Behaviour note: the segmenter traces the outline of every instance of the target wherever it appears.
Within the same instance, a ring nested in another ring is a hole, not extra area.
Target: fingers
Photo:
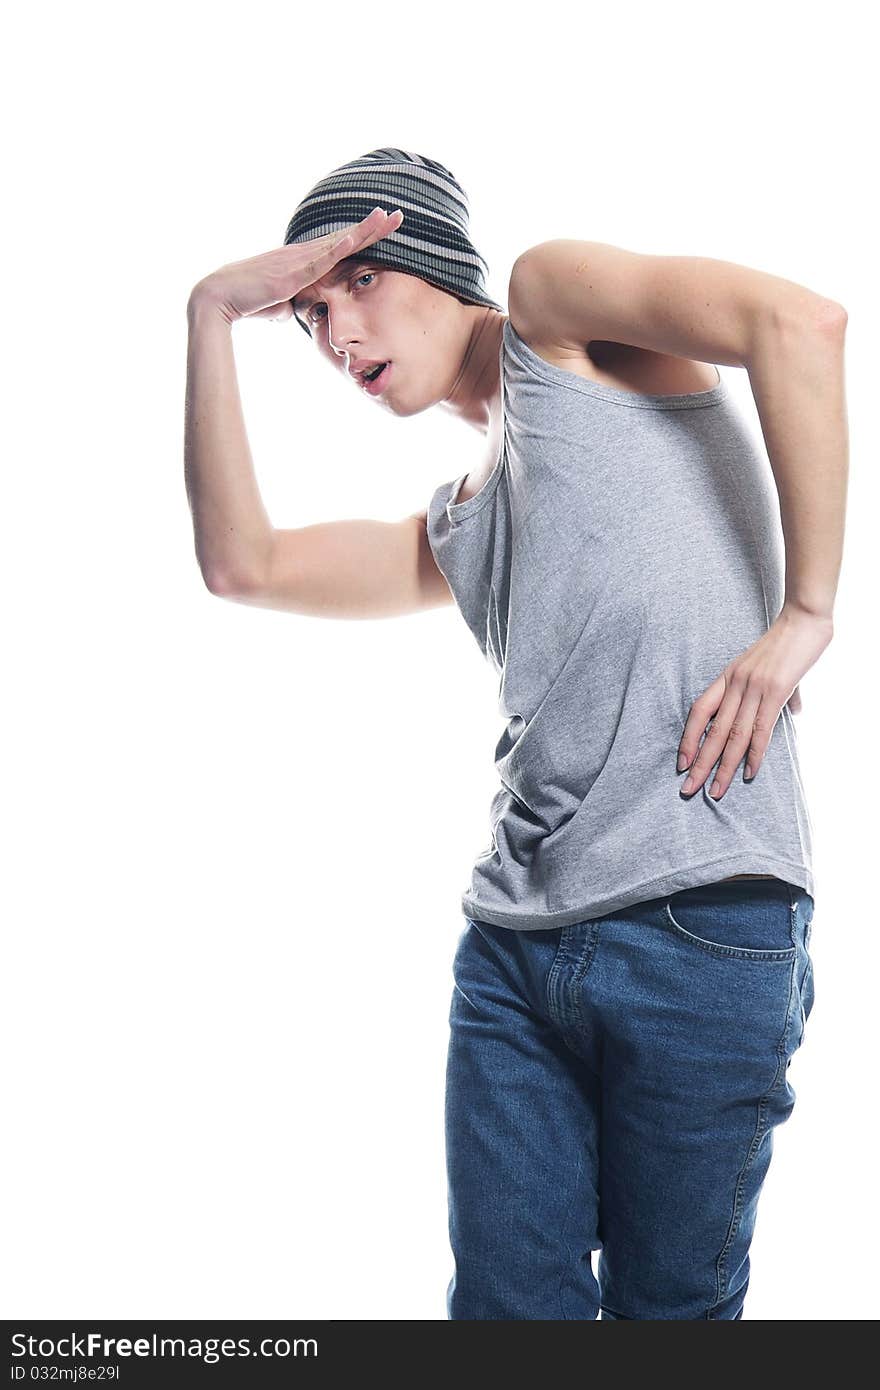
[[[690,796],[703,786],[712,768],[719,763],[708,793],[717,801],[724,795],[744,757],[746,761],[744,777],[751,781],[757,773],[765,755],[780,708],[769,692],[747,678],[735,675],[720,678],[693,704],[681,745],[683,753],[694,728],[699,728],[707,710],[716,705],[717,712],[681,788],[681,794]],[[723,698],[717,705],[719,681],[727,687]]]
[[[765,691],[755,717],[745,767],[745,776],[747,780],[752,780],[759,770],[771,738],[773,730],[781,710],[781,705]]]
[[[691,707],[679,747],[678,766],[679,772],[690,766],[697,754],[700,739],[710,718],[717,712],[725,693],[726,687],[723,674],[700,695]]]
[[[401,209],[396,209],[386,215],[386,220],[384,225],[380,224],[378,235],[383,236],[397,230],[404,220],[404,215]]]
[[[366,244],[367,239],[373,240],[379,228],[383,228],[383,235],[388,230],[384,226],[386,215],[382,209],[374,209],[367,217],[343,230],[330,233],[307,242],[291,243],[290,250],[301,254],[304,247],[312,251],[313,257],[304,268],[310,273],[317,270],[314,279],[320,278],[320,274],[330,268],[339,260],[350,254],[355,248]]]
[[[400,208],[389,214],[380,208],[376,208],[358,223],[352,225],[343,232],[327,234],[333,239],[325,254],[334,256],[339,259],[397,230],[403,219],[403,214]]]
[[[689,712],[679,747],[678,772],[690,769],[680,789],[683,795],[690,796],[705,783],[712,768],[719,764],[708,794],[717,800],[725,794],[741,761],[745,758],[744,779],[751,782],[762,766],[776,724],[786,704],[792,715],[802,708],[798,679],[816,658],[816,647],[829,641],[827,623],[817,625],[784,608],[774,622],[750,647],[726,666],[719,677],[696,699]]]
[[[359,222],[340,232],[329,233],[305,243],[293,243],[285,249],[295,253],[294,271],[297,278],[297,293],[316,281],[339,261],[349,256],[398,229],[403,220],[403,211],[398,209],[388,215],[382,208],[377,208]],[[310,250],[312,256],[304,266],[298,260],[305,246]]]
[[[724,740],[719,765],[708,793],[717,800],[726,792],[744,756],[749,753],[750,758],[757,757],[754,741],[754,732],[761,705],[761,696],[759,692],[750,693],[747,688],[741,699],[738,691],[732,691],[732,714],[726,715],[723,706],[719,714],[724,726],[719,730],[719,737]]]
[[[397,230],[403,221],[403,213],[399,208],[389,214],[378,208],[360,223],[356,225],[353,235],[353,246],[347,254],[351,254],[351,250],[359,250]]]
[[[734,706],[729,693],[722,702],[697,754],[693,761],[686,779],[681,789],[682,794],[689,795],[698,790],[721,755],[726,743],[733,721]]]

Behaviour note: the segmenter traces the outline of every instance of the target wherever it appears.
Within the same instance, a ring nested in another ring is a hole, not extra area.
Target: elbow
[[[803,338],[805,332],[816,333],[830,342],[843,343],[848,316],[844,306],[832,299],[816,296],[808,304],[776,303],[770,306],[769,316],[764,316],[761,327],[768,327],[777,335],[796,342]]]
[[[840,303],[824,298],[817,307],[815,323],[821,332],[831,337],[844,336],[848,318],[847,310]]]
[[[224,578],[220,574],[210,571],[201,571],[205,586],[210,593],[215,596],[222,596],[227,592],[227,588]]]
[[[202,576],[206,587],[211,594],[215,596],[230,599],[240,598],[249,588],[249,584],[245,581],[228,573],[222,573],[218,571],[203,571]]]
[[[270,573],[273,539],[271,531],[258,547],[240,547],[238,553],[228,552],[222,559],[217,553],[217,545],[200,548],[197,540],[196,553],[203,580],[209,592],[216,596],[236,600],[248,600],[254,593],[262,591],[264,578]]]

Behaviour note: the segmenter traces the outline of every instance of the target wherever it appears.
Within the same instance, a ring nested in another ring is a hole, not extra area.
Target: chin
[[[433,399],[418,401],[414,403],[407,403],[387,396],[379,399],[378,403],[381,408],[397,417],[406,418],[426,412],[437,402]]]

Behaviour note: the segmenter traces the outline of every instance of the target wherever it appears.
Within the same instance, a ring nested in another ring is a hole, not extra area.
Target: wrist
[[[828,629],[829,632],[833,632],[833,613],[830,607],[816,605],[797,599],[785,597],[779,617],[787,617],[810,622]]]
[[[229,327],[237,320],[229,312],[209,281],[201,281],[194,286],[190,293],[187,305],[187,318],[190,328],[196,327],[204,323],[220,322]]]

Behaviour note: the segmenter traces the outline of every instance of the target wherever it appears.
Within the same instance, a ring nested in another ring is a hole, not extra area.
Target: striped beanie
[[[449,170],[435,160],[394,148],[381,148],[370,152],[338,168],[318,182],[303,199],[290,219],[284,238],[284,245],[304,242],[359,222],[378,205],[389,213],[400,207],[405,217],[399,228],[367,247],[359,258],[417,276],[465,302],[502,309],[485,291],[485,277],[489,267],[470,241],[468,199],[462,188]],[[301,328],[311,337],[308,327],[298,319]]]

